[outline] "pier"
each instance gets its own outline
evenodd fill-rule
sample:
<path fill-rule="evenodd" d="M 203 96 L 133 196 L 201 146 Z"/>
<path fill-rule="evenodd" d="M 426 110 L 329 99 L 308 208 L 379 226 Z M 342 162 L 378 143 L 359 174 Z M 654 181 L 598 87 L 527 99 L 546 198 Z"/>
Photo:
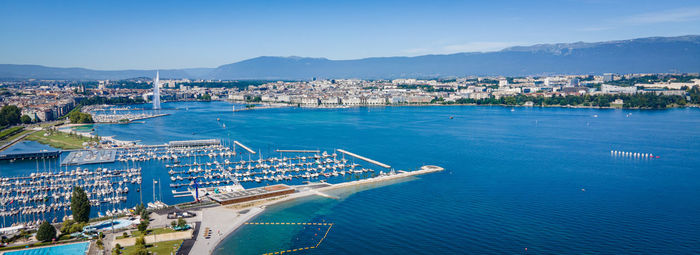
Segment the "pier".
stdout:
<path fill-rule="evenodd" d="M 115 162 L 116 154 L 116 150 L 81 150 L 71 152 L 68 156 L 61 161 L 61 166 L 90 164 L 109 163 Z"/>
<path fill-rule="evenodd" d="M 235 144 L 241 147 L 252 154 L 256 154 L 256 152 L 244 145 L 237 141 L 234 141 L 234 145 Z"/>
<path fill-rule="evenodd" d="M 392 167 L 388 165 L 371 159 L 355 154 L 341 149 L 337 149 L 337 151 L 345 154 L 365 161 L 379 166 L 384 168 L 389 169 Z"/>
<path fill-rule="evenodd" d="M 176 141 L 172 141 L 168 143 L 169 148 L 170 147 L 193 147 L 204 146 L 219 145 L 221 144 L 219 140 L 217 139 L 208 139 L 204 140 L 196 140 Z"/>
<path fill-rule="evenodd" d="M 2 154 L 0 154 L 0 160 L 18 160 L 33 159 L 54 158 L 58 158 L 61 153 L 61 151 L 41 151 L 39 152 L 16 153 Z"/>
<path fill-rule="evenodd" d="M 419 170 L 411 171 L 400 171 L 397 173 L 392 173 L 381 175 L 376 177 L 359 180 L 348 182 L 339 183 L 334 185 L 317 189 L 318 191 L 322 191 L 339 188 L 362 184 L 387 181 L 397 179 L 437 172 L 443 171 L 444 168 L 437 166 L 431 165 L 422 166 Z"/>
<path fill-rule="evenodd" d="M 320 150 L 283 150 L 277 149 L 276 152 L 285 153 L 320 153 Z"/>

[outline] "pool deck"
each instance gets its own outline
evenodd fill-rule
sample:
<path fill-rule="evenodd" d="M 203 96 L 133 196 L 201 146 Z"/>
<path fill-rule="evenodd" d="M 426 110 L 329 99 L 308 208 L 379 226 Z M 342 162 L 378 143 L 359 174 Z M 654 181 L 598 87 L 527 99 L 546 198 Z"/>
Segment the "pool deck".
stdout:
<path fill-rule="evenodd" d="M 314 195 L 325 195 L 322 191 L 373 183 L 382 182 L 442 171 L 445 170 L 441 167 L 435 166 L 423 166 L 420 170 L 403 172 L 354 181 L 340 183 L 326 186 L 319 188 L 306 190 L 274 199 L 261 199 L 262 203 L 253 206 L 248 208 L 236 208 L 233 206 L 220 206 L 209 208 L 201 209 L 202 219 L 199 233 L 195 237 L 195 242 L 189 254 L 212 254 L 219 243 L 243 224 L 264 211 L 265 207 L 270 205 L 303 197 Z M 208 239 L 204 238 L 204 230 L 208 227 L 212 232 L 211 238 Z M 249 210 L 244 214 L 240 213 Z"/>

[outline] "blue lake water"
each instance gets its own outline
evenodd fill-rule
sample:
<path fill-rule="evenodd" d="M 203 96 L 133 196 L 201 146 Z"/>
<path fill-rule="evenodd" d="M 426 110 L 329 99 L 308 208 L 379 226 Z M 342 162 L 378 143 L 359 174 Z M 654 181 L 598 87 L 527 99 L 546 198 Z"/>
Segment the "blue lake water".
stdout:
<path fill-rule="evenodd" d="M 525 108 L 457 106 L 441 107 L 395 107 L 332 109 L 306 109 L 290 108 L 232 112 L 231 104 L 220 102 L 206 103 L 167 103 L 171 116 L 145 120 L 140 123 L 95 126 L 99 136 L 113 135 L 118 139 L 138 140 L 146 144 L 159 144 L 173 140 L 216 138 L 238 141 L 266 155 L 274 154 L 274 149 L 345 149 L 390 165 L 396 169 L 415 169 L 425 164 L 441 165 L 446 171 L 394 184 L 370 188 L 366 187 L 336 192 L 342 199 L 308 198 L 271 207 L 254 221 L 334 222 L 324 241 L 316 248 L 304 252 L 319 254 L 382 254 L 489 253 L 578 254 L 585 253 L 622 254 L 637 253 L 660 254 L 697 253 L 700 249 L 700 141 L 700 109 L 677 109 L 657 111 L 548 108 Z M 319 240 L 320 229 L 291 227 L 277 228 L 246 225 L 224 241 L 217 249 L 216 254 L 257 254 L 308 246 Z M 150 179 L 161 178 L 168 185 L 167 171 L 158 163 L 141 163 L 144 177 L 143 200 L 152 201 Z M 37 162 L 0 164 L 0 174 L 21 172 L 21 165 L 32 170 Z M 610 150 L 651 153 L 661 158 L 647 159 L 612 156 Z M 189 198 L 173 198 L 164 184 L 163 200 L 167 203 L 188 202 Z M 138 202 L 138 193 L 129 192 L 130 207 Z"/>
<path fill-rule="evenodd" d="M 55 151 L 59 150 L 50 146 L 39 143 L 35 141 L 23 140 L 13 145 L 0 153 L 1 154 L 5 154 L 24 153 L 28 152 L 47 151 Z"/>

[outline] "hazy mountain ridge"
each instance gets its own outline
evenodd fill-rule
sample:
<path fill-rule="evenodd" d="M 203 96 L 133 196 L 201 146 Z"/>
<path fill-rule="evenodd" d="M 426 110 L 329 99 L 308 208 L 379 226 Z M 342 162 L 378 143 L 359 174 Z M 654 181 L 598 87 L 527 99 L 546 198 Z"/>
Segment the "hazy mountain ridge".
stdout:
<path fill-rule="evenodd" d="M 150 77 L 155 76 L 156 70 L 95 70 L 83 68 L 71 68 L 49 67 L 38 65 L 26 65 L 0 64 L 0 78 L 7 79 L 28 79 L 32 78 L 37 79 L 52 79 L 61 80 L 65 79 L 86 80 L 104 80 L 102 79 L 114 80 L 139 77 Z M 202 68 L 193 68 L 191 69 L 174 69 L 158 70 L 163 77 L 195 77 L 200 76 L 203 72 L 207 73 L 211 72 L 212 68 L 205 68 L 205 72 Z"/>
<path fill-rule="evenodd" d="M 462 53 L 442 55 L 428 55 L 412 57 L 378 57 L 350 60 L 332 60 L 324 58 L 286 57 L 263 56 L 213 68 L 200 68 L 160 70 L 161 77 L 167 78 L 240 79 L 310 79 L 314 77 L 325 78 L 362 78 L 366 79 L 412 77 L 410 78 L 480 75 L 510 75 L 575 74 L 628 73 L 683 72 L 700 72 L 700 36 L 694 35 L 673 37 L 655 37 L 591 43 L 582 42 L 532 45 L 510 47 L 497 52 L 474 53 Z M 125 70 L 109 71 L 93 70 L 82 68 L 57 68 L 34 65 L 6 65 L 0 65 L 0 78 L 23 79 L 31 78 L 42 79 L 120 79 L 145 76 L 153 76 L 156 70 Z"/>

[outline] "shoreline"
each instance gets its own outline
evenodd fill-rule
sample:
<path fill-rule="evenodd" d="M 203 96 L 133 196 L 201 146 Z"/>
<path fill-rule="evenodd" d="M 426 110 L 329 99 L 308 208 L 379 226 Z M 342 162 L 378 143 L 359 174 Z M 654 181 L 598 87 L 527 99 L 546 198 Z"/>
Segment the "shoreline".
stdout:
<path fill-rule="evenodd" d="M 427 165 L 416 171 L 404 171 L 391 175 L 380 176 L 359 180 L 334 184 L 330 186 L 314 189 L 305 190 L 288 195 L 273 199 L 265 199 L 250 201 L 251 205 L 242 208 L 234 209 L 236 204 L 224 206 L 220 205 L 215 207 L 202 209 L 202 221 L 200 224 L 200 234 L 207 226 L 212 230 L 212 238 L 207 240 L 201 236 L 197 238 L 189 254 L 212 254 L 222 241 L 230 236 L 241 226 L 246 222 L 263 212 L 268 206 L 283 202 L 314 195 L 325 196 L 321 192 L 335 189 L 346 188 L 360 185 L 387 181 L 406 178 L 414 176 L 443 171 L 444 168 L 436 166 Z M 221 224 L 232 220 L 234 224 Z M 242 218 L 240 212 L 247 211 Z M 204 217 L 206 213 L 211 217 Z"/>
<path fill-rule="evenodd" d="M 695 108 L 700 108 L 700 105 L 692 104 L 688 104 L 681 106 L 673 106 L 665 108 L 655 108 L 633 107 L 596 106 L 572 105 L 534 105 L 530 106 L 524 105 L 490 104 L 481 104 L 471 103 L 461 104 L 457 103 L 449 104 L 435 104 L 427 103 L 423 104 L 419 103 L 417 104 L 390 104 L 368 105 L 327 105 L 309 106 L 293 104 L 284 104 L 284 106 L 267 108 L 257 108 L 260 109 L 269 109 L 290 107 L 291 108 L 316 109 L 337 109 L 360 108 L 389 107 L 405 107 L 403 106 L 411 107 L 434 106 L 489 106 L 512 107 L 548 108 L 562 108 L 585 109 L 611 109 L 634 110 L 661 110 L 672 109 Z M 211 100 L 213 101 L 217 101 L 233 103 L 246 103 L 244 102 L 233 101 L 227 100 Z M 240 110 L 243 111 L 250 109 Z"/>

